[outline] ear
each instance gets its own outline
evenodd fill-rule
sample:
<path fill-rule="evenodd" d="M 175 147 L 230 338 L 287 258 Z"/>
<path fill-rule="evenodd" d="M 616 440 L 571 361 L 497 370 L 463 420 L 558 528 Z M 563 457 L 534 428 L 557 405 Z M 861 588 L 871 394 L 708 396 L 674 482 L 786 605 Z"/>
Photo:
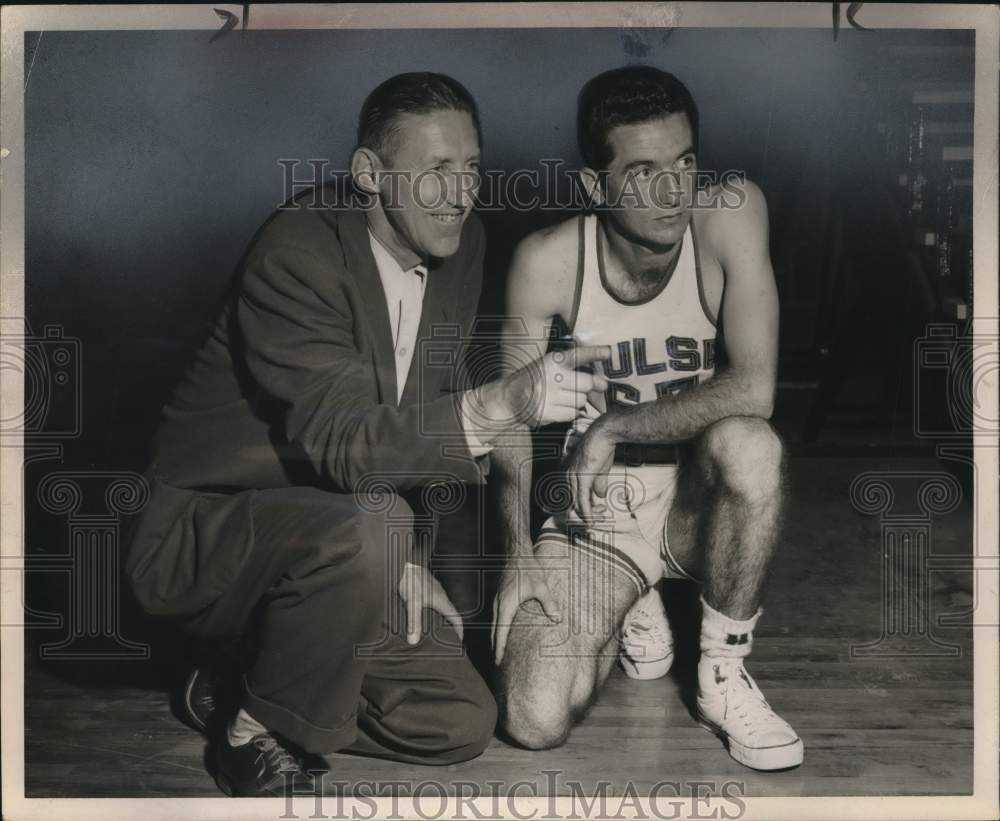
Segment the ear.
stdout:
<path fill-rule="evenodd" d="M 589 199 L 589 203 L 591 207 L 596 207 L 604 204 L 605 200 L 605 193 L 601 185 L 601 174 L 588 167 L 584 167 L 579 172 L 582 185 Z"/>
<path fill-rule="evenodd" d="M 354 151 L 351 160 L 350 169 L 353 182 L 358 189 L 366 194 L 375 195 L 379 194 L 378 181 L 378 175 L 382 168 L 382 164 L 377 155 L 368 148 L 360 147 Z"/>

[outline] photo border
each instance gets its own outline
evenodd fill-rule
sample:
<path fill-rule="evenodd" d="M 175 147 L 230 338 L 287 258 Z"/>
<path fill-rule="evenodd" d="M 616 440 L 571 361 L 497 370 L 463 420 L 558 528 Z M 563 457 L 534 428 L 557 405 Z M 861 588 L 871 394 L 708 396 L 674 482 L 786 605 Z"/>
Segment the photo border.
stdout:
<path fill-rule="evenodd" d="M 358 28 L 619 28 L 628 25 L 711 28 L 791 28 L 832 29 L 831 4 L 623 3 L 461 3 L 453 4 L 409 4 L 265 5 L 211 4 L 190 6 L 5 6 L 0 12 L 0 115 L 0 317 L 24 317 L 24 35 L 25 31 L 110 30 L 220 30 L 222 21 L 214 9 L 228 10 L 239 19 L 249 8 L 248 30 Z M 0 588 L 0 625 L 0 642 L 2 649 L 2 791 L 5 817 L 18 820 L 56 817 L 81 819 L 210 817 L 223 819 L 280 818 L 287 808 L 282 799 L 30 799 L 24 797 L 24 629 L 22 625 L 22 574 L 23 568 L 23 440 L 5 441 L 0 450 Z M 992 6 L 864 4 L 857 21 L 870 29 L 972 29 L 976 30 L 973 189 L 974 334 L 992 339 L 996 355 L 998 290 L 997 127 L 998 120 L 998 9 Z M 981 585 L 988 599 L 975 603 L 982 623 L 974 626 L 974 791 L 972 796 L 763 798 L 746 797 L 746 818 L 890 818 L 927 819 L 996 817 L 998 810 L 998 622 L 997 584 Z M 998 457 L 996 433 L 978 426 L 974 431 L 975 485 L 974 559 L 997 557 Z M 6 369 L 0 372 L 0 410 L 7 419 L 23 410 L 23 383 Z M 518 799 L 518 811 L 543 819 L 547 811 L 570 812 L 570 799 Z M 993 373 L 981 386 L 988 401 L 997 402 L 997 373 Z M 303 819 L 313 811 L 313 798 L 300 798 L 293 805 Z M 403 817 L 414 817 L 411 799 L 398 798 L 396 804 Z M 722 806 L 717 799 L 703 805 L 704 815 Z M 486 813 L 491 810 L 488 798 L 475 803 Z M 389 812 L 390 799 L 380 799 L 380 811 Z M 996 408 L 984 416 L 995 420 Z"/>

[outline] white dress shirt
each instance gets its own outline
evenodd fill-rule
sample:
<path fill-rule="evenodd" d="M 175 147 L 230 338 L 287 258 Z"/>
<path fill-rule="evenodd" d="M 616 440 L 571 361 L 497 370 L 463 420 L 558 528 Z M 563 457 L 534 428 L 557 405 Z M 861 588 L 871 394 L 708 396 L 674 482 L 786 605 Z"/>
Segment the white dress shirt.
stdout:
<path fill-rule="evenodd" d="M 405 270 L 369 229 L 370 243 L 385 295 L 390 322 L 395 358 L 395 366 L 397 389 L 397 405 L 401 400 L 414 355 L 428 273 L 425 266 L 419 264 Z M 473 456 L 478 457 L 488 453 L 493 447 L 481 443 L 477 436 L 469 430 L 466 402 L 463 398 L 462 411 L 467 443 Z"/>
<path fill-rule="evenodd" d="M 393 256 L 369 230 L 370 243 L 386 298 L 394 347 L 397 389 L 397 404 L 401 400 L 411 365 L 422 309 L 422 303 L 426 285 L 427 269 L 421 264 L 404 270 Z"/>

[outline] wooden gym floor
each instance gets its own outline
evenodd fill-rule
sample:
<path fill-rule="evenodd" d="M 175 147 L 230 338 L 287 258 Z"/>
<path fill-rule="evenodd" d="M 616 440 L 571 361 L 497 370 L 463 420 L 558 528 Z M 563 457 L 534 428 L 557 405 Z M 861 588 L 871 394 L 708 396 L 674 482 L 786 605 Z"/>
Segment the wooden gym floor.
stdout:
<path fill-rule="evenodd" d="M 577 780 L 584 791 L 595 790 L 603 778 L 619 797 L 630 781 L 640 795 L 658 780 L 736 782 L 746 796 L 954 795 L 972 792 L 973 723 L 971 629 L 937 624 L 939 616 L 966 612 L 972 605 L 972 573 L 958 568 L 930 573 L 930 601 L 915 601 L 914 620 L 927 624 L 936 641 L 957 648 L 958 655 L 918 656 L 910 652 L 943 651 L 931 641 L 907 645 L 902 654 L 888 655 L 897 645 L 881 644 L 872 657 L 852 657 L 851 647 L 873 642 L 882 634 L 882 533 L 878 516 L 857 511 L 850 502 L 851 481 L 866 471 L 942 472 L 942 464 L 932 459 L 812 458 L 790 460 L 791 503 L 780 556 L 773 573 L 749 669 L 776 710 L 796 728 L 805 742 L 805 765 L 793 771 L 767 774 L 747 770 L 730 759 L 718 741 L 698 727 L 690 712 L 694 627 L 689 618 L 697 591 L 682 583 L 669 583 L 663 591 L 682 642 L 675 671 L 665 680 L 636 683 L 616 668 L 593 709 L 562 748 L 538 753 L 517 749 L 496 738 L 480 759 L 447 768 L 407 765 L 342 755 L 329 757 L 331 780 L 480 782 L 525 780 L 538 784 L 538 794 L 548 794 L 545 770 L 558 770 L 557 792 L 568 793 L 567 781 Z M 88 663 L 41 660 L 31 651 L 26 661 L 26 792 L 29 797 L 210 797 L 220 795 L 203 764 L 205 740 L 174 717 L 155 662 Z M 933 517 L 929 551 L 934 557 L 971 555 L 972 502 L 966 497 L 954 512 Z M 916 512 L 916 487 L 898 489 L 896 503 Z M 906 581 L 904 567 L 885 578 L 890 592 Z"/>

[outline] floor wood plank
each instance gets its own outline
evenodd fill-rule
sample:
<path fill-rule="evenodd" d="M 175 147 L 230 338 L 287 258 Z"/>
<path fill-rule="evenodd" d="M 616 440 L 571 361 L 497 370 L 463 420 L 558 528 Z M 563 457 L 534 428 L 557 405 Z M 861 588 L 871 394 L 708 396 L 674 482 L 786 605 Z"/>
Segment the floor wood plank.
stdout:
<path fill-rule="evenodd" d="M 749 668 L 776 709 L 794 725 L 805 741 L 806 757 L 803 767 L 786 773 L 755 773 L 732 761 L 716 739 L 696 726 L 683 689 L 691 678 L 690 657 L 680 671 L 659 682 L 632 682 L 616 669 L 588 716 L 563 748 L 534 754 L 494 740 L 483 756 L 469 763 L 443 768 L 400 764 L 342 755 L 329 756 L 331 793 L 361 781 L 442 781 L 451 793 L 459 782 L 530 781 L 544 794 L 548 783 L 541 770 L 559 771 L 555 792 L 566 795 L 574 789 L 593 790 L 604 779 L 618 796 L 631 784 L 642 793 L 658 782 L 738 782 L 750 796 L 955 795 L 971 792 L 973 703 L 970 629 L 933 626 L 934 636 L 961 648 L 961 656 L 853 658 L 850 647 L 877 640 L 881 627 L 881 545 L 878 519 L 854 511 L 849 502 L 850 481 L 864 471 L 896 469 L 938 471 L 940 464 L 925 460 L 812 459 L 793 459 L 790 515 Z M 157 674 L 135 675 L 139 661 L 89 672 L 68 662 L 42 662 L 34 654 L 26 660 L 26 790 L 30 797 L 209 797 L 219 795 L 204 767 L 205 740 L 175 719 L 163 687 L 136 684 L 138 679 L 157 681 Z M 965 502 L 956 512 L 934 520 L 932 546 L 934 554 L 969 555 L 971 548 L 971 506 Z M 930 617 L 960 612 L 971 604 L 971 572 L 932 573 Z"/>

